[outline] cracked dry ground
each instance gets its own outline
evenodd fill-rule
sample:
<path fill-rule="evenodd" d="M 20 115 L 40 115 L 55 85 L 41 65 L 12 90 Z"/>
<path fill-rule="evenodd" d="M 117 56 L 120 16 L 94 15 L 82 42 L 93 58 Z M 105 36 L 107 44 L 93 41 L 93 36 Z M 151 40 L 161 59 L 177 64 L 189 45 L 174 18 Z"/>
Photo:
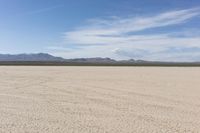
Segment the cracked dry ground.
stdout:
<path fill-rule="evenodd" d="M 190 67 L 186 68 L 166 67 L 58 67 L 8 66 L 0 66 L 0 133 L 30 133 L 86 133 L 196 133 L 200 132 L 200 68 L 194 68 Z"/>

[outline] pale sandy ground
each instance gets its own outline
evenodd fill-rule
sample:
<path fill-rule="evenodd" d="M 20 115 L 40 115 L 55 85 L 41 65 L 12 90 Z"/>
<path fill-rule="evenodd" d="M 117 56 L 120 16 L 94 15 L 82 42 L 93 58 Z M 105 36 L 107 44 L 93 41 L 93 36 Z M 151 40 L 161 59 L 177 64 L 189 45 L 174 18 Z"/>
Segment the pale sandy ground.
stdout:
<path fill-rule="evenodd" d="M 24 67 L 17 67 L 13 66 L 9 67 L 4 66 L 0 68 L 0 133 L 8 132 L 19 133 L 68 133 L 200 133 L 200 68 L 152 67 Z"/>

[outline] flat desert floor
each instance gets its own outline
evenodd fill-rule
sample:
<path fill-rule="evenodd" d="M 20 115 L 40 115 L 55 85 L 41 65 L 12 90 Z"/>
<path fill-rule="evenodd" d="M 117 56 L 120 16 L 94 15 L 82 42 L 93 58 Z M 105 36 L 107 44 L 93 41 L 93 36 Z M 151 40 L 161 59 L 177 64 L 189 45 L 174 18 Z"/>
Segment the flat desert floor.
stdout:
<path fill-rule="evenodd" d="M 131 67 L 49 67 L 29 66 L 0 66 L 0 132 L 5 133 L 9 132 L 14 133 L 200 133 L 200 68 L 186 67 Z"/>

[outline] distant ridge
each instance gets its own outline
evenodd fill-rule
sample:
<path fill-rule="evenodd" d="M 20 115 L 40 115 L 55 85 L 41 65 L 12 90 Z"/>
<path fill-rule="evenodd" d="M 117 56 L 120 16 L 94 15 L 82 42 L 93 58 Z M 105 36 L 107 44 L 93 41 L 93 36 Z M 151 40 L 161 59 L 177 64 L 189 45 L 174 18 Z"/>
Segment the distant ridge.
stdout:
<path fill-rule="evenodd" d="M 200 66 L 200 62 L 166 62 L 162 61 L 162 62 L 158 61 L 154 61 L 136 60 L 132 59 L 128 60 L 122 60 L 118 61 L 110 58 L 103 58 L 99 57 L 93 58 L 81 58 L 69 59 L 65 59 L 61 57 L 56 57 L 47 53 L 37 53 L 33 54 L 18 54 L 14 55 L 8 54 L 0 54 L 0 65 L 31 65 L 58 66 Z"/>
<path fill-rule="evenodd" d="M 65 59 L 65 61 L 72 62 L 88 62 L 99 63 L 97 62 L 102 63 L 111 63 L 118 62 L 116 60 L 109 58 L 103 58 L 97 57 L 95 58 L 81 58 L 69 59 Z"/>
<path fill-rule="evenodd" d="M 36 54 L 18 54 L 14 55 L 8 54 L 0 54 L 0 61 L 64 61 L 64 58 L 52 56 L 52 55 L 45 53 L 38 53 Z"/>
<path fill-rule="evenodd" d="M 0 61 L 59 61 L 76 62 L 116 62 L 116 60 L 108 58 L 99 58 L 101 57 L 93 58 L 81 58 L 69 59 L 65 59 L 61 57 L 56 57 L 47 53 L 35 53 L 33 54 L 0 54 Z"/>

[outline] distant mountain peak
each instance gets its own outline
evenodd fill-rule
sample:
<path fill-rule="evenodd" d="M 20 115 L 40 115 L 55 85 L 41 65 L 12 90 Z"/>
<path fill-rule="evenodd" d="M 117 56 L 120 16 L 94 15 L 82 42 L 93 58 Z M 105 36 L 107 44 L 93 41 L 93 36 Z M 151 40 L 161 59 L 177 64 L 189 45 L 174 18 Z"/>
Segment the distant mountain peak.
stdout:
<path fill-rule="evenodd" d="M 47 53 L 34 53 L 28 54 L 25 53 L 21 54 L 12 54 L 14 55 L 8 54 L 0 54 L 0 61 L 64 61 L 65 59 L 60 57 L 56 57 L 51 55 Z"/>

